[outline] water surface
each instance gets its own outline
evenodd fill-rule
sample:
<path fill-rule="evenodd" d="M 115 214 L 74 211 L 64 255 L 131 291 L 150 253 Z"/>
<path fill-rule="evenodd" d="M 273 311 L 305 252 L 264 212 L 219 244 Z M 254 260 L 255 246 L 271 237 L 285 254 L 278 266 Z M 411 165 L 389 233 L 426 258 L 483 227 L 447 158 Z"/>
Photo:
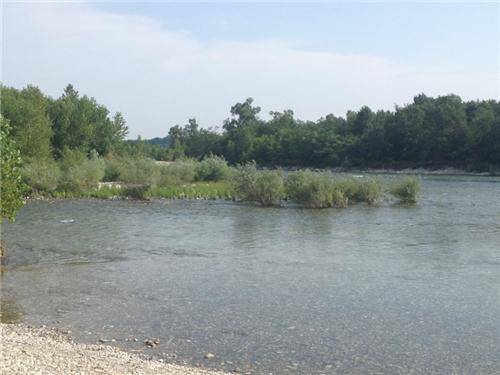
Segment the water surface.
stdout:
<path fill-rule="evenodd" d="M 403 207 L 384 200 L 377 208 L 360 205 L 346 209 L 310 210 L 254 207 L 227 202 L 185 201 L 157 201 L 150 203 L 123 201 L 79 201 L 33 202 L 24 207 L 14 223 L 3 224 L 2 235 L 8 246 L 8 263 L 2 278 L 2 308 L 5 316 L 32 324 L 45 324 L 70 330 L 79 341 L 115 340 L 111 344 L 178 362 L 261 374 L 356 373 L 498 373 L 500 362 L 500 178 L 479 177 L 432 177 L 423 178 L 422 198 L 417 206 Z M 144 350 L 144 339 L 160 338 L 159 347 Z M 202 358 L 207 351 L 217 355 L 212 361 Z"/>

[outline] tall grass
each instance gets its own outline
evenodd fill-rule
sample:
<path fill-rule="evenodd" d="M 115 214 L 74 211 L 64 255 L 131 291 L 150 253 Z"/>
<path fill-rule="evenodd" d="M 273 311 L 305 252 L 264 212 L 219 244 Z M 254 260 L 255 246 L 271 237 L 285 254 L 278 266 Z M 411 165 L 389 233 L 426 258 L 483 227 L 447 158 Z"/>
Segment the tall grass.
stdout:
<path fill-rule="evenodd" d="M 407 177 L 403 179 L 393 182 L 388 191 L 403 204 L 415 204 L 417 201 L 417 197 L 420 191 L 420 182 L 417 178 L 413 177 Z"/>

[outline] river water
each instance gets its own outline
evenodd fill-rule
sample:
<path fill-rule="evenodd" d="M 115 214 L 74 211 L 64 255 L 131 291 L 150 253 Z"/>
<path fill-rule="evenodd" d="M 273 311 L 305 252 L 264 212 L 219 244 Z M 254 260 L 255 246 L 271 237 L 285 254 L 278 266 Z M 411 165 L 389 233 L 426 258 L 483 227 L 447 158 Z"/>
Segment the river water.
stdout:
<path fill-rule="evenodd" d="M 78 341 L 114 340 L 110 344 L 176 362 L 260 374 L 401 373 L 444 373 L 493 374 L 500 370 L 500 177 L 422 177 L 422 193 L 418 204 L 409 208 L 385 201 L 375 208 L 360 204 L 346 209 L 311 210 L 288 208 L 263 208 L 228 202 L 192 201 L 155 201 L 151 203 L 128 201 L 67 200 L 30 203 L 23 208 L 14 223 L 3 224 L 2 236 L 10 251 L 1 281 L 3 319 L 69 329 Z M 160 338 L 159 347 L 145 348 L 144 339 Z M 214 359 L 203 359 L 206 352 L 216 354 Z"/>

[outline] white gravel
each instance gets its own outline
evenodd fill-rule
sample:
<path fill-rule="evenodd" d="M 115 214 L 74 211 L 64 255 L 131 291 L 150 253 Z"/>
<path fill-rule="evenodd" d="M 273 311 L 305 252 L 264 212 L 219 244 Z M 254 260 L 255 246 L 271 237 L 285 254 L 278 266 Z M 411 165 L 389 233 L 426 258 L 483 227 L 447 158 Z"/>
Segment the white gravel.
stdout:
<path fill-rule="evenodd" d="M 221 375 L 225 373 L 197 368 L 193 368 L 144 359 L 116 348 L 103 345 L 87 345 L 72 342 L 67 336 L 45 328 L 33 328 L 15 324 L 0 324 L 0 374 L 121 374 L 154 374 L 189 375 Z"/>

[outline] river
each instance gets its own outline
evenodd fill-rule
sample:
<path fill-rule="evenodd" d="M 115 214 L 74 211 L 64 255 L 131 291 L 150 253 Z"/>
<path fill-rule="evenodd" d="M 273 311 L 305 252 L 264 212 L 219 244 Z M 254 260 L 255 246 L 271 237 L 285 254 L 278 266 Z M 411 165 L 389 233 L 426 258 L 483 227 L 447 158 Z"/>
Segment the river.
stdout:
<path fill-rule="evenodd" d="M 3 223 L 2 237 L 8 246 L 8 260 L 2 276 L 2 307 L 4 320 L 46 325 L 68 330 L 79 341 L 96 343 L 98 339 L 110 340 L 110 344 L 176 362 L 262 374 L 399 373 L 445 373 L 492 374 L 500 370 L 500 178 L 490 177 L 422 176 L 422 193 L 418 205 L 404 207 L 385 200 L 375 207 L 358 205 L 345 209 L 312 210 L 292 208 L 263 208 L 230 202 L 208 201 L 154 201 L 150 203 L 131 201 L 67 200 L 31 202 L 22 209 L 14 223 Z M 157 337 L 161 343 L 155 348 L 145 348 L 144 340 Z M 203 358 L 207 351 L 216 355 L 212 360 Z"/>

